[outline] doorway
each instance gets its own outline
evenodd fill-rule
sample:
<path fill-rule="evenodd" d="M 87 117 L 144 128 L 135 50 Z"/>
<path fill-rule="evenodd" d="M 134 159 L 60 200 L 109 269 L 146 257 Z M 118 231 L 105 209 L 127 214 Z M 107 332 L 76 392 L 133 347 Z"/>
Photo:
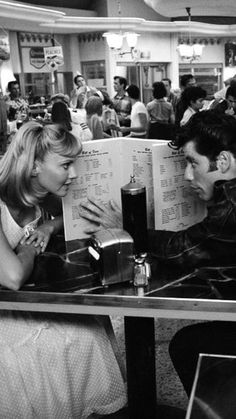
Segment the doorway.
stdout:
<path fill-rule="evenodd" d="M 124 63 L 118 62 L 117 65 L 125 67 L 125 72 L 128 84 L 133 84 L 137 85 L 140 89 L 140 99 L 145 105 L 152 100 L 152 86 L 154 82 L 162 80 L 162 78 L 166 77 L 167 71 L 167 63 L 145 62 L 134 64 L 136 63 L 128 62 Z"/>

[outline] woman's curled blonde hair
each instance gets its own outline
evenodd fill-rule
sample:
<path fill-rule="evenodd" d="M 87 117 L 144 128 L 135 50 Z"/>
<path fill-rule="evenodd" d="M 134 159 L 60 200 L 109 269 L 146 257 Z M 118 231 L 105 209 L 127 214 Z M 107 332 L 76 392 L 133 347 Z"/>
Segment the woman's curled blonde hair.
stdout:
<path fill-rule="evenodd" d="M 11 143 L 8 149 L 0 161 L 0 198 L 8 205 L 13 207 L 35 206 L 46 194 L 36 189 L 32 179 L 32 174 L 36 160 L 43 161 L 47 153 L 53 152 L 68 157 L 75 157 L 81 152 L 82 148 L 81 143 L 68 131 L 59 125 L 42 125 L 36 122 L 31 121 L 22 126 L 13 138 Z"/>

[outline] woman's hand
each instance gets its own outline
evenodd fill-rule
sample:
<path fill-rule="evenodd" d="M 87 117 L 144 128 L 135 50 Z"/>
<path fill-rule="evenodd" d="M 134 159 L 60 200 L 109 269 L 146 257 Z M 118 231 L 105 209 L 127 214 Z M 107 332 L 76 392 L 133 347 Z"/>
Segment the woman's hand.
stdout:
<path fill-rule="evenodd" d="M 32 251 L 32 253 L 34 257 L 39 255 L 41 252 L 41 247 L 40 245 L 36 246 L 35 243 L 29 243 L 31 244 L 22 243 L 24 244 L 19 243 L 15 250 L 16 254 L 19 256 L 21 254 L 26 253 L 24 252 L 28 253 Z"/>
<path fill-rule="evenodd" d="M 111 228 L 122 228 L 122 215 L 120 207 L 111 199 L 107 204 L 103 204 L 99 201 L 93 198 L 88 198 L 88 201 L 81 204 L 79 213 L 81 217 L 87 220 L 92 223 L 91 227 L 87 228 L 84 232 L 88 234 L 92 234 L 102 229 Z"/>
<path fill-rule="evenodd" d="M 34 230 L 29 237 L 24 237 L 20 242 L 21 245 L 32 245 L 36 247 L 36 248 L 39 247 L 42 254 L 45 250 L 47 246 L 50 239 L 51 235 L 53 232 L 53 228 L 50 222 L 45 222 Z"/>

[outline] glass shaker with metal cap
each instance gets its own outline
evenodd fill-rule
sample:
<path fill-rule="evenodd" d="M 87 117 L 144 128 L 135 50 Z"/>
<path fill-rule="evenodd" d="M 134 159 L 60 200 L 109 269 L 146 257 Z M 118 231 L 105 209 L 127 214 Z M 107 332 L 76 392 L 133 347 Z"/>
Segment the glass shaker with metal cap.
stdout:
<path fill-rule="evenodd" d="M 147 241 L 147 219 L 146 196 L 146 187 L 136 182 L 135 177 L 131 175 L 130 183 L 124 185 L 121 189 L 122 212 L 123 220 L 123 227 L 132 237 L 134 241 L 134 246 L 136 254 L 142 253 L 147 251 L 148 244 Z"/>

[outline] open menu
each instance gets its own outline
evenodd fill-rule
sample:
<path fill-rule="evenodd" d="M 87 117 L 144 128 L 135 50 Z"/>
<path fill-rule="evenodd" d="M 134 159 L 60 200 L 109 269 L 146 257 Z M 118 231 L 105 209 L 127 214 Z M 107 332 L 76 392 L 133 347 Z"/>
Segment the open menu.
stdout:
<path fill-rule="evenodd" d="M 130 182 L 130 176 L 134 175 L 137 182 L 146 187 L 148 228 L 172 230 L 177 231 L 201 220 L 205 214 L 205 208 L 197 197 L 191 194 L 189 187 L 184 179 L 185 160 L 182 152 L 171 148 L 168 141 L 130 138 L 111 138 L 83 143 L 83 149 L 76 162 L 77 179 L 73 181 L 67 195 L 63 200 L 63 212 L 66 241 L 87 238 L 85 230 L 89 222 L 80 217 L 79 210 L 81 202 L 86 201 L 88 197 L 98 200 L 105 205 L 112 198 L 121 208 L 121 193 L 120 188 Z"/>

